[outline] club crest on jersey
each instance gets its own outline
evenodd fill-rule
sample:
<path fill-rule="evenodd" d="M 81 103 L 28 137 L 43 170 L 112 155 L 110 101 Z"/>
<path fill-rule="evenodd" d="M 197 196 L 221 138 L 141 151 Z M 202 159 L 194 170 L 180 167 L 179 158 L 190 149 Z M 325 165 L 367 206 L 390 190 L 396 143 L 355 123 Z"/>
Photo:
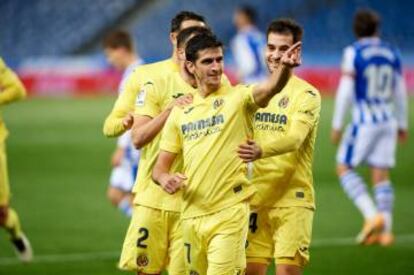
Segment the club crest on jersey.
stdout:
<path fill-rule="evenodd" d="M 213 108 L 216 109 L 223 105 L 224 103 L 224 99 L 220 98 L 221 99 L 216 99 L 213 103 Z"/>
<path fill-rule="evenodd" d="M 286 108 L 289 102 L 289 98 L 285 96 L 286 97 L 284 97 L 281 99 L 280 100 L 278 103 L 278 106 L 281 108 Z"/>
<path fill-rule="evenodd" d="M 137 257 L 136 262 L 137 266 L 142 267 L 144 267 L 148 265 L 149 261 L 149 260 L 146 254 L 141 254 Z"/>

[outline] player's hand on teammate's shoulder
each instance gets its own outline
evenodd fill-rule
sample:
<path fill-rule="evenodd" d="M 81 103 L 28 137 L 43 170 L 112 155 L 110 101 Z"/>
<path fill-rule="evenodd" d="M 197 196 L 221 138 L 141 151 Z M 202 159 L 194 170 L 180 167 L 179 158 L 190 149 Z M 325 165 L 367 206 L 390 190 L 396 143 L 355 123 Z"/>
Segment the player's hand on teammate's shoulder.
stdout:
<path fill-rule="evenodd" d="M 294 44 L 285 52 L 283 54 L 281 58 L 281 63 L 287 66 L 292 67 L 296 67 L 300 65 L 301 65 L 301 45 L 302 45 L 301 41 L 299 41 Z"/>
<path fill-rule="evenodd" d="M 122 122 L 123 125 L 127 130 L 132 128 L 134 121 L 134 117 L 132 113 L 128 113 L 124 118 Z"/>
<path fill-rule="evenodd" d="M 408 130 L 404 129 L 399 129 L 398 132 L 398 139 L 400 143 L 406 143 L 408 139 Z"/>
<path fill-rule="evenodd" d="M 171 103 L 168 107 L 171 111 L 173 107 L 176 106 L 180 108 L 183 108 L 188 105 L 192 103 L 193 101 L 193 95 L 191 94 L 185 94 L 187 95 L 183 95 L 177 98 L 172 102 Z"/>
<path fill-rule="evenodd" d="M 246 163 L 251 162 L 262 157 L 262 151 L 261 147 L 253 140 L 249 139 L 243 144 L 239 145 L 237 152 L 239 157 Z"/>
<path fill-rule="evenodd" d="M 333 129 L 331 131 L 331 142 L 336 145 L 339 144 L 340 140 L 342 136 L 342 132 L 341 130 Z"/>
<path fill-rule="evenodd" d="M 185 186 L 184 182 L 187 178 L 186 176 L 180 173 L 176 173 L 174 174 L 164 174 L 160 177 L 159 182 L 159 183 L 162 187 L 167 193 L 172 194 L 176 193 L 177 191 Z"/>

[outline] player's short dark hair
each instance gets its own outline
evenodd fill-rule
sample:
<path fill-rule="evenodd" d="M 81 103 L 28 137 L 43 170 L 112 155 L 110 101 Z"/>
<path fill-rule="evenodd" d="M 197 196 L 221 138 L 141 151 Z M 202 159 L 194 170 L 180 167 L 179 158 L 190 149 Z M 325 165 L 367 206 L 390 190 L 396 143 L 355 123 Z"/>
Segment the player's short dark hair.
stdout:
<path fill-rule="evenodd" d="M 368 9 L 361 9 L 356 12 L 354 16 L 353 27 L 354 32 L 357 38 L 368 37 L 372 36 L 376 34 L 379 28 L 380 24 L 380 16 L 374 10 Z"/>
<path fill-rule="evenodd" d="M 247 5 L 243 5 L 239 7 L 238 6 L 237 11 L 243 13 L 248 19 L 250 23 L 255 24 L 257 19 L 257 15 L 256 10 L 251 6 Z"/>
<path fill-rule="evenodd" d="M 290 35 L 289 34 L 293 36 L 293 43 L 295 43 L 302 40 L 303 33 L 303 29 L 300 24 L 293 20 L 294 19 L 286 18 L 276 20 L 272 21 L 268 27 L 267 32 L 267 39 L 270 33 L 277 33 L 286 35 Z"/>
<path fill-rule="evenodd" d="M 175 32 L 180 31 L 182 23 L 187 20 L 192 20 L 201 22 L 206 23 L 205 19 L 203 16 L 191 11 L 180 11 L 171 21 L 171 28 L 170 32 Z"/>
<path fill-rule="evenodd" d="M 104 37 L 103 42 L 103 47 L 106 48 L 116 49 L 119 48 L 124 48 L 131 52 L 133 51 L 133 42 L 132 38 L 128 32 L 121 30 L 116 30 L 109 33 Z"/>
<path fill-rule="evenodd" d="M 198 58 L 198 53 L 203 50 L 211 48 L 222 48 L 223 46 L 222 42 L 218 40 L 216 36 L 214 34 L 202 33 L 191 38 L 187 43 L 185 51 L 187 61 L 195 62 Z"/>
<path fill-rule="evenodd" d="M 193 26 L 180 31 L 177 36 L 177 47 L 182 47 L 188 40 L 192 35 L 197 35 L 205 33 L 208 34 L 212 34 L 211 30 L 209 28 L 200 26 Z"/>

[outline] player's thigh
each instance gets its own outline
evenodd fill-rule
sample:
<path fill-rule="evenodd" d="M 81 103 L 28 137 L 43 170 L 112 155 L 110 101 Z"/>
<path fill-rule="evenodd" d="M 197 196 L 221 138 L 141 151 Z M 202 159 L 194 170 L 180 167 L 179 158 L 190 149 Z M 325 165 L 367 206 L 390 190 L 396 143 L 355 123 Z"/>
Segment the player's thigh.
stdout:
<path fill-rule="evenodd" d="M 120 268 L 126 270 L 133 270 L 143 272 L 143 273 L 154 274 L 161 272 L 165 267 L 167 263 L 168 242 L 168 238 L 167 234 L 168 230 L 168 221 L 165 216 L 163 211 L 135 204 L 129 228 L 125 239 L 119 265 Z"/>
<path fill-rule="evenodd" d="M 270 263 L 273 256 L 273 243 L 271 229 L 269 224 L 268 215 L 269 208 L 262 208 L 258 211 L 251 211 L 249 219 L 249 229 L 248 234 L 246 251 L 247 263 L 247 274 L 256 274 L 248 272 L 250 270 L 249 266 L 255 266 L 255 264 L 258 264 L 266 266 Z"/>
<path fill-rule="evenodd" d="M 173 212 L 169 212 L 169 233 L 168 231 L 169 239 L 168 256 L 169 260 L 168 265 L 168 275 L 180 275 L 185 274 L 185 259 L 183 235 L 182 224 L 180 217 L 180 213 Z"/>
<path fill-rule="evenodd" d="M 338 149 L 336 159 L 337 163 L 346 165 L 350 167 L 355 167 L 357 166 L 366 160 L 372 148 L 375 144 L 375 129 L 368 127 L 364 125 L 349 125 L 346 129 Z"/>
<path fill-rule="evenodd" d="M 6 155 L 5 144 L 4 142 L 0 142 L 0 206 L 8 205 L 9 203 L 10 195 L 10 191 L 8 175 L 7 166 L 7 159 Z"/>
<path fill-rule="evenodd" d="M 271 223 L 275 225 L 273 232 L 274 252 L 274 256 L 276 264 L 293 265 L 303 267 L 309 262 L 309 248 L 311 240 L 312 228 L 314 212 L 312 209 L 301 207 L 288 207 L 284 208 L 274 208 L 269 214 Z"/>
<path fill-rule="evenodd" d="M 208 244 L 207 253 L 208 267 L 207 274 L 211 275 L 220 274 L 242 274 L 246 267 L 246 258 L 245 247 L 247 238 L 249 211 L 248 203 L 240 203 L 225 210 L 210 218 L 211 220 L 210 224 L 215 224 L 215 226 L 211 226 L 207 235 L 208 237 Z"/>
<path fill-rule="evenodd" d="M 395 163 L 395 157 L 397 145 L 397 126 L 391 122 L 378 127 L 380 131 L 377 137 L 377 140 L 375 146 L 370 153 L 367 160 L 368 164 L 372 167 L 380 169 L 378 170 L 384 169 L 388 169 L 394 167 Z M 381 171 L 378 172 L 381 173 Z"/>
<path fill-rule="evenodd" d="M 190 274 L 194 275 L 199 274 L 206 274 L 207 270 L 207 246 L 203 232 L 202 228 L 204 224 L 205 217 L 198 217 L 194 218 L 184 219 L 182 221 L 184 257 L 186 272 L 185 274 Z"/>

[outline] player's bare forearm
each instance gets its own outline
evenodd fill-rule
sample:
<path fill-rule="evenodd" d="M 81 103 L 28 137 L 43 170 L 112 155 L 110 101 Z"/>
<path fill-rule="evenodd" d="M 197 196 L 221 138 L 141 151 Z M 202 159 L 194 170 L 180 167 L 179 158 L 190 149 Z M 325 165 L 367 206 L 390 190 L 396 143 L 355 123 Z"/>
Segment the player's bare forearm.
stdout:
<path fill-rule="evenodd" d="M 179 173 L 171 174 L 169 172 L 174 161 L 176 157 L 176 154 L 169 152 L 161 150 L 156 163 L 153 169 L 152 176 L 153 180 L 161 186 L 167 193 L 172 194 L 176 192 L 184 186 L 184 181 L 188 178 L 184 175 Z"/>
<path fill-rule="evenodd" d="M 152 173 L 152 177 L 155 182 L 159 183 L 160 179 L 163 174 L 168 174 L 173 163 L 177 155 L 166 151 L 160 150 L 158 157 L 153 169 Z"/>
<path fill-rule="evenodd" d="M 160 132 L 164 126 L 174 106 L 181 108 L 191 103 L 192 103 L 193 95 L 186 95 L 177 99 L 169 104 L 166 109 L 157 116 L 153 118 L 142 116 L 135 116 L 134 123 L 132 129 L 132 139 L 134 144 L 137 149 L 141 148 L 153 140 Z"/>
<path fill-rule="evenodd" d="M 152 118 L 145 116 L 135 116 L 134 123 L 132 127 L 132 138 L 134 146 L 138 149 L 142 148 L 144 146 L 150 142 L 159 134 L 163 127 L 171 111 L 170 109 L 166 109 L 156 117 Z"/>
<path fill-rule="evenodd" d="M 281 91 L 288 81 L 291 74 L 291 68 L 285 65 L 281 65 L 279 68 L 275 69 L 266 81 L 254 87 L 253 94 L 254 100 L 257 105 L 263 108 L 267 106 L 272 97 Z"/>

